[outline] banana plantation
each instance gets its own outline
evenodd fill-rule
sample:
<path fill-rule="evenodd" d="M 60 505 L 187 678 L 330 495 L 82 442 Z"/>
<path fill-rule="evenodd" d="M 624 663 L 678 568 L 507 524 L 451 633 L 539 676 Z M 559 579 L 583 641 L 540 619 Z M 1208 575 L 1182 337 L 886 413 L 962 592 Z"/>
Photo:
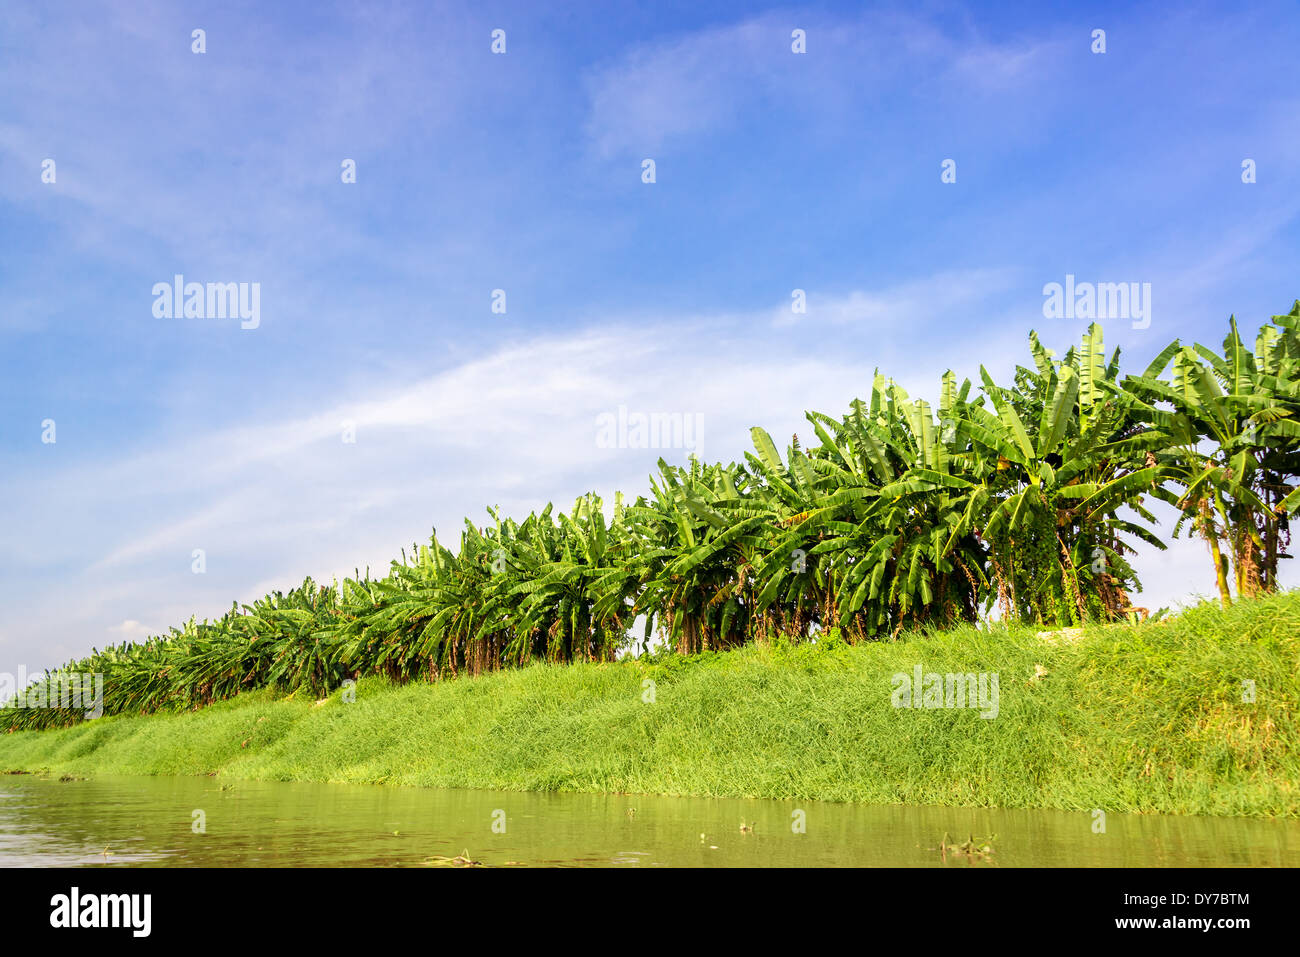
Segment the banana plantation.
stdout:
<path fill-rule="evenodd" d="M 1171 342 L 1143 372 L 1121 374 L 1118 349 L 1108 356 L 1097 324 L 1060 357 L 1030 334 L 1029 363 L 1000 385 L 981 366 L 979 383 L 943 376 L 933 405 L 877 373 L 868 393 L 840 417 L 808 411 L 808 431 L 782 447 L 759 427 L 742 463 L 659 465 L 644 496 L 582 497 L 568 511 L 550 506 L 519 520 L 492 511 L 482 527 L 467 521 L 454 550 L 435 536 L 395 560 L 385 577 L 362 575 L 325 585 L 312 581 L 232 609 L 217 621 L 187 622 L 166 635 L 96 651 L 62 670 L 104 675 L 104 714 L 194 709 L 257 687 L 324 695 L 348 679 L 381 674 L 398 681 L 428 680 L 538 662 L 607 661 L 659 637 L 681 654 L 832 632 L 852 643 L 994 618 L 1055 628 L 1144 615 L 1132 596 L 1141 588 L 1129 561 L 1138 542 L 1163 550 L 1152 505 L 1161 500 L 1178 516 L 1168 533 L 1196 536 L 1206 547 L 1204 585 L 1224 602 L 1276 589 L 1289 542 L 1289 518 L 1300 506 L 1300 306 L 1273 318 L 1247 343 L 1232 319 L 1220 348 Z M 10 730 L 60 726 L 82 719 L 70 708 L 9 707 L 1 722 Z"/>

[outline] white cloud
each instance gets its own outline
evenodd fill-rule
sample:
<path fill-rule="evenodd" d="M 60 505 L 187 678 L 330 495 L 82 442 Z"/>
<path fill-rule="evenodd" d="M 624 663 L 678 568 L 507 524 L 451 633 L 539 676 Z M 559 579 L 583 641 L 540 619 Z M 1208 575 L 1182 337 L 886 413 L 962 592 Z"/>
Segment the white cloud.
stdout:
<path fill-rule="evenodd" d="M 1007 291 L 1015 281 L 1015 272 L 1007 269 L 972 269 L 945 272 L 919 280 L 906 281 L 878 291 L 855 290 L 845 295 L 818 296 L 814 290 L 808 290 L 807 312 L 796 314 L 788 303 L 776 308 L 773 318 L 774 325 L 869 323 L 879 327 L 914 328 L 950 318 L 954 309 L 974 310 L 996 293 Z"/>
<path fill-rule="evenodd" d="M 1021 90 L 1053 72 L 1053 55 L 1059 55 L 1060 41 L 990 43 L 966 28 L 944 30 L 916 15 L 873 14 L 859 19 L 825 19 L 818 15 L 771 13 L 721 27 L 701 30 L 636 46 L 590 70 L 585 78 L 590 105 L 586 130 L 591 147 L 600 158 L 643 157 L 692 137 L 720 134 L 742 120 L 745 111 L 762 110 L 774 103 L 836 119 L 898 89 L 914 94 L 919 83 L 930 92 L 948 87 L 979 92 Z M 791 30 L 794 23 L 807 32 L 808 53 L 791 53 Z M 853 81 L 846 83 L 843 70 L 852 70 Z"/>
<path fill-rule="evenodd" d="M 677 138 L 714 129 L 734 118 L 732 112 L 736 95 L 766 71 L 764 53 L 768 62 L 780 49 L 780 34 L 769 24 L 749 23 L 689 34 L 673 40 L 632 49 L 618 61 L 596 70 L 586 79 L 592 105 L 587 131 L 598 154 L 605 158 L 629 151 L 646 155 Z"/>
<path fill-rule="evenodd" d="M 130 619 L 105 629 L 114 636 L 114 644 L 126 641 L 139 641 L 157 634 L 160 629 L 149 627 L 134 619 Z"/>

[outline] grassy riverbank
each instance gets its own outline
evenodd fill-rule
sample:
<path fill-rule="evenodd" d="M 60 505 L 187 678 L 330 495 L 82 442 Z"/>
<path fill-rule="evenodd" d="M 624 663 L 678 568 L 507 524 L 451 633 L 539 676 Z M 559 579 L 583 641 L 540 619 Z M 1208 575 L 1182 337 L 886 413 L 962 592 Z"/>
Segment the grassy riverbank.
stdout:
<path fill-rule="evenodd" d="M 78 774 L 219 775 L 223 778 L 366 782 L 424 786 L 802 798 L 847 801 L 1300 817 L 1300 592 L 1240 603 L 1227 612 L 1206 604 L 1164 624 L 1087 628 L 1077 642 L 1050 645 L 1029 629 L 956 630 L 904 641 L 833 646 L 756 647 L 665 661 L 540 666 L 433 684 L 396 685 L 363 679 L 351 704 L 337 691 L 323 703 L 257 691 L 183 716 L 105 717 L 60 730 L 0 736 L 0 769 Z M 999 680 L 998 714 L 985 720 L 978 710 L 893 708 L 891 677 L 919 666 L 926 672 L 997 673 Z M 1254 681 L 1255 702 L 1243 702 L 1243 681 Z M 654 703 L 643 702 L 647 677 L 654 682 Z"/>

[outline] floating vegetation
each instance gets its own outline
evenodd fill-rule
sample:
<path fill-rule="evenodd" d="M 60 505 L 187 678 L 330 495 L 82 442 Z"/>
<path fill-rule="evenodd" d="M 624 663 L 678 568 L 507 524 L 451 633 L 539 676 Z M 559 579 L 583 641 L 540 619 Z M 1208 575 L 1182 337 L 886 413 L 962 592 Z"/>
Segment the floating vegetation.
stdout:
<path fill-rule="evenodd" d="M 427 866 L 472 867 L 482 867 L 489 866 L 480 861 L 473 860 L 466 849 L 463 854 L 453 857 L 435 856 L 422 862 Z M 514 864 L 519 862 L 505 862 L 509 864 Z"/>
<path fill-rule="evenodd" d="M 949 843 L 949 833 L 945 832 L 938 848 L 942 860 L 946 862 L 950 856 L 957 859 L 965 858 L 969 862 L 992 863 L 993 845 L 996 836 L 989 837 L 978 843 L 971 834 L 966 841 L 959 843 Z"/>

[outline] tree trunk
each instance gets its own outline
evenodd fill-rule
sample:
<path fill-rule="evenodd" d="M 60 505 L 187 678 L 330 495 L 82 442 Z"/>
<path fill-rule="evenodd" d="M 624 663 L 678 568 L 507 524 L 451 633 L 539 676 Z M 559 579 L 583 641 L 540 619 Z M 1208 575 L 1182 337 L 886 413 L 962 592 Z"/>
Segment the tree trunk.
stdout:
<path fill-rule="evenodd" d="M 1209 503 L 1207 499 L 1202 499 L 1200 504 L 1201 522 L 1201 533 L 1208 543 L 1216 571 L 1216 580 L 1223 608 L 1228 608 L 1231 604 L 1231 598 L 1228 577 L 1229 572 L 1227 559 L 1222 553 L 1217 532 L 1215 528 Z"/>

